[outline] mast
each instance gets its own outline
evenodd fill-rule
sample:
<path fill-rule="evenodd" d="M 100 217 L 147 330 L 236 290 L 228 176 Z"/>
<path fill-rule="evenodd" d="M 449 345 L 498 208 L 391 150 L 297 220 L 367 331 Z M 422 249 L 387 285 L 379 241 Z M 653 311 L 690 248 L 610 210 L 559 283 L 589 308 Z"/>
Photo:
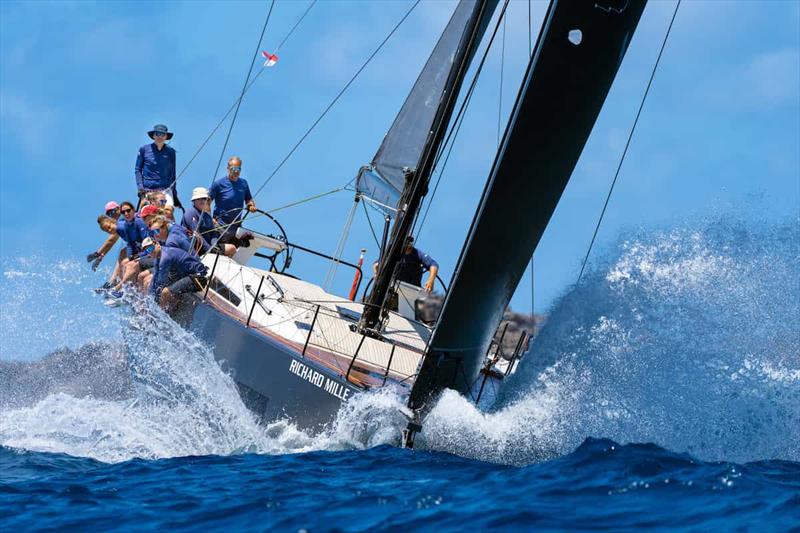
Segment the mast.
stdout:
<path fill-rule="evenodd" d="M 409 407 L 422 408 L 431 396 L 448 387 L 465 394 L 469 392 L 493 335 L 567 184 L 606 98 L 641 16 L 647 0 L 596 0 L 589 2 L 569 0 L 552 0 L 494 163 L 421 368 L 409 398 Z"/>
<path fill-rule="evenodd" d="M 406 238 L 409 234 L 415 217 L 427 190 L 436 154 L 441 145 L 456 102 L 457 96 L 475 51 L 499 0 L 461 0 L 409 96 L 376 155 L 371 166 L 362 168 L 358 178 L 359 187 L 384 194 L 383 203 L 389 203 L 393 197 L 391 190 L 403 189 L 397 202 L 396 219 L 386 251 L 381 257 L 376 280 L 368 299 L 359 326 L 364 329 L 373 329 L 378 322 L 397 265 L 403 253 Z M 439 92 L 426 90 L 427 71 L 432 76 L 447 74 Z M 414 115 L 425 115 L 425 107 L 434 112 L 431 120 L 419 119 Z M 438 97 L 436 108 L 432 110 L 429 103 L 431 92 Z M 413 147 L 408 138 L 416 136 L 425 140 Z M 442 65 L 448 63 L 450 68 L 442 71 Z M 398 142 L 398 132 L 406 137 Z M 407 160 L 415 155 L 420 156 L 415 160 Z"/>

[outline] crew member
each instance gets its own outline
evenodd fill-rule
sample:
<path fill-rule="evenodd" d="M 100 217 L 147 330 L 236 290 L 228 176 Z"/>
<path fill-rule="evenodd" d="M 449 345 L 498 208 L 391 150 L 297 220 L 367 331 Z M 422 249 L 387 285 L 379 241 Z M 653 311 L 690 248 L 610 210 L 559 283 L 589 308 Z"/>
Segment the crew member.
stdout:
<path fill-rule="evenodd" d="M 168 132 L 167 126 L 158 123 L 147 134 L 154 142 L 141 146 L 138 152 L 135 169 L 136 182 L 140 200 L 150 191 L 163 191 L 166 197 L 166 204 L 182 207 L 177 195 L 176 184 L 176 151 L 165 143 L 173 137 L 173 132 Z"/>
<path fill-rule="evenodd" d="M 404 251 L 398 264 L 395 279 L 401 281 L 417 286 L 421 286 L 426 292 L 431 292 L 434 286 L 439 267 L 438 263 L 429 255 L 425 253 L 413 246 L 414 240 L 412 236 L 408 236 L 406 240 Z M 422 284 L 422 275 L 425 270 L 429 272 L 428 278 L 424 284 Z M 374 273 L 377 275 L 378 264 L 376 261 L 373 266 Z"/>
<path fill-rule="evenodd" d="M 214 248 L 213 241 L 220 235 L 215 227 L 210 208 L 210 198 L 208 190 L 203 187 L 196 187 L 192 192 L 192 201 L 193 205 L 185 211 L 182 219 L 181 224 L 193 237 L 196 244 L 199 248 L 200 253 L 203 254 Z M 232 244 L 220 244 L 214 251 L 220 250 L 227 256 L 232 257 L 236 251 L 236 247 Z"/>
<path fill-rule="evenodd" d="M 256 206 L 246 180 L 241 177 L 242 160 L 238 157 L 233 155 L 228 161 L 228 174 L 215 180 L 209 190 L 209 195 L 214 203 L 214 218 L 223 227 L 220 242 L 234 243 L 238 242 L 235 235 L 240 224 L 242 212 L 245 206 L 250 212 L 256 211 Z"/>
<path fill-rule="evenodd" d="M 151 238 L 147 238 L 143 243 L 143 249 L 148 252 L 149 256 L 154 257 L 157 261 L 150 290 L 163 309 L 170 311 L 178 302 L 178 297 L 182 294 L 199 291 L 202 287 L 201 283 L 207 272 L 207 267 L 196 257 L 179 248 L 169 247 L 163 247 Z"/>
<path fill-rule="evenodd" d="M 148 229 L 143 220 L 137 215 L 131 202 L 125 201 L 120 206 L 122 217 L 117 223 L 116 230 L 119 235 L 126 243 L 126 250 L 127 258 L 121 262 L 121 267 L 124 271 L 121 281 L 115 286 L 112 296 L 117 298 L 122 296 L 120 291 L 125 283 L 134 279 L 139 272 L 139 267 L 137 259 L 137 255 L 141 248 L 141 244 L 144 239 L 148 237 Z"/>

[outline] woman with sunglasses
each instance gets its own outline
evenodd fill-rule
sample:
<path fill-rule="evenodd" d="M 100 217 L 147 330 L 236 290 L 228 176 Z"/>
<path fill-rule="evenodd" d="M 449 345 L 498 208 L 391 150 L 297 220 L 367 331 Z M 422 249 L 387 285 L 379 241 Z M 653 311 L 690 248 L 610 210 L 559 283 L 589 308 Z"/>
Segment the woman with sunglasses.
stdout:
<path fill-rule="evenodd" d="M 148 237 L 148 229 L 145 223 L 137 214 L 132 203 L 125 201 L 120 206 L 120 210 L 122 217 L 117 223 L 116 229 L 118 234 L 126 243 L 126 258 L 120 263 L 124 273 L 121 280 L 114 288 L 113 297 L 121 297 L 121 290 L 124 284 L 135 279 L 139 272 L 139 266 L 136 258 L 141 249 L 141 244 L 144 239 Z"/>

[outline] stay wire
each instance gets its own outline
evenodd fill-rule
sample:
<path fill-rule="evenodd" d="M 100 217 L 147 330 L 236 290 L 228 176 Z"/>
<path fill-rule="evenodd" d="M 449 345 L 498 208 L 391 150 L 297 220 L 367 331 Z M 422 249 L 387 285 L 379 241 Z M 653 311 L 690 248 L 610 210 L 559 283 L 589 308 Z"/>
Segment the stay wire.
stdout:
<path fill-rule="evenodd" d="M 339 92 L 319 116 L 291 149 L 267 178 L 264 182 L 256 191 L 253 195 L 254 199 L 274 177 L 283 166 L 309 135 L 337 102 L 345 92 L 388 41 L 416 7 L 422 0 L 416 0 L 414 3 L 384 39 Z"/>
<path fill-rule="evenodd" d="M 269 21 L 274 8 L 275 0 L 272 0 L 254 53 L 248 71 L 241 93 L 237 101 L 235 109 L 225 140 L 214 172 L 211 179 L 212 185 L 216 178 L 228 144 L 234 126 L 237 119 L 239 110 L 250 80 L 255 63 L 259 55 L 261 48 L 261 44 Z"/>
<path fill-rule="evenodd" d="M 369 227 L 378 249 L 380 252 L 381 245 L 373 226 L 370 216 L 365 203 L 362 203 L 362 205 Z"/>
<path fill-rule="evenodd" d="M 276 55 L 282 47 L 307 15 L 317 2 L 317 0 L 312 0 L 307 8 L 290 30 L 287 34 L 281 41 L 275 50 Z"/>
<path fill-rule="evenodd" d="M 634 121 L 629 133 L 624 149 L 613 179 L 590 243 L 581 266 L 580 272 L 575 284 L 578 284 L 582 277 L 590 254 L 612 194 L 619 175 L 642 111 L 660 61 L 663 53 L 681 2 L 681 0 L 678 0 L 675 7 L 672 17 L 648 82 Z"/>
<path fill-rule="evenodd" d="M 506 33 L 506 20 L 504 16 L 503 21 L 503 29 L 501 51 L 500 76 L 498 106 L 497 133 L 497 145 L 499 149 L 501 134 L 501 122 L 502 110 L 503 88 L 504 64 Z"/>
<path fill-rule="evenodd" d="M 250 90 L 257 80 L 266 69 L 262 67 L 256 74 L 250 82 L 243 94 L 238 97 L 229 108 L 223 117 L 219 121 L 183 168 L 178 174 L 176 179 L 170 187 L 180 179 L 189 167 L 222 125 L 227 119 L 237 106 L 245 94 Z M 275 51 L 278 52 L 299 25 L 314 5 L 316 4 L 317 0 L 312 0 L 310 5 L 283 39 Z"/>

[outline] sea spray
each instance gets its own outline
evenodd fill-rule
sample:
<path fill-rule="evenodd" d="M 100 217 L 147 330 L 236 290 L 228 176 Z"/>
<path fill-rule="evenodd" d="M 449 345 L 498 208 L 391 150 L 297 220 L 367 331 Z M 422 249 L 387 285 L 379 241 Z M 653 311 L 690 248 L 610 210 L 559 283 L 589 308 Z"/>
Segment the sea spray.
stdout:
<path fill-rule="evenodd" d="M 431 412 L 420 441 L 428 447 L 492 461 L 527 463 L 548 455 L 567 454 L 589 436 L 610 438 L 618 442 L 652 442 L 675 451 L 687 451 L 703 459 L 742 461 L 764 458 L 800 460 L 800 227 L 796 221 L 780 225 L 752 225 L 724 219 L 698 227 L 627 236 L 550 310 L 547 323 L 519 371 L 509 381 L 493 413 L 478 413 L 467 400 L 448 391 Z"/>
<path fill-rule="evenodd" d="M 447 391 L 432 410 L 415 445 L 496 462 L 526 464 L 573 451 L 587 436 L 606 437 L 622 443 L 651 441 L 677 452 L 687 451 L 703 459 L 743 461 L 758 458 L 799 459 L 800 449 L 800 233 L 798 224 L 756 225 L 726 221 L 658 233 L 644 232 L 621 239 L 588 273 L 581 285 L 571 288 L 551 309 L 546 326 L 517 374 L 510 379 L 492 413 L 482 413 L 457 394 Z M 46 261 L 29 261 L 4 267 L 2 294 L 12 296 L 17 321 L 5 315 L 0 322 L 4 351 L 37 347 L 79 346 L 79 339 L 104 341 L 94 344 L 95 356 L 117 361 L 122 349 L 132 364 L 111 366 L 126 375 L 108 381 L 120 385 L 107 397 L 77 384 L 91 384 L 91 370 L 65 388 L 61 372 L 52 369 L 45 397 L 14 389 L 23 403 L 0 405 L 0 445 L 32 450 L 60 452 L 114 462 L 135 458 L 164 458 L 190 455 L 255 453 L 276 454 L 365 448 L 381 444 L 398 444 L 408 416 L 400 391 L 389 389 L 355 395 L 322 434 L 307 434 L 285 419 L 260 426 L 240 400 L 231 377 L 217 365 L 209 347 L 152 306 L 135 315 L 127 308 L 108 310 L 90 290 L 93 279 L 81 273 L 86 265 L 67 261 L 54 270 Z M 0 383 L 6 389 L 24 384 Z"/>

